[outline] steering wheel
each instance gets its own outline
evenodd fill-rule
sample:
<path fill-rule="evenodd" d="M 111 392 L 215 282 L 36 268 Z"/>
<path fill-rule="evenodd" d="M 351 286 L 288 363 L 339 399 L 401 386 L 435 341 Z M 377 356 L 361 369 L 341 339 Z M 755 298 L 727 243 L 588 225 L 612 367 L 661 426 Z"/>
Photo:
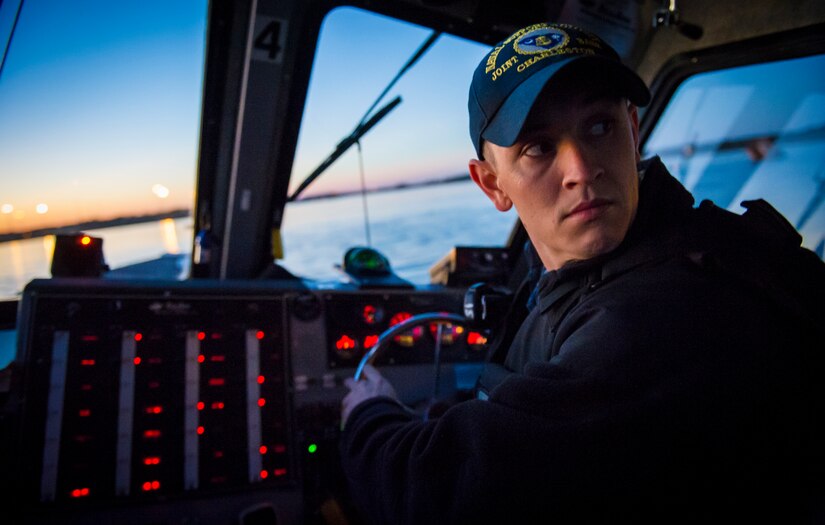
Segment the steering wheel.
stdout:
<path fill-rule="evenodd" d="M 468 321 L 467 317 L 447 312 L 429 312 L 413 316 L 396 325 L 390 327 L 380 334 L 378 340 L 362 358 L 357 367 L 353 377 L 355 381 L 360 380 L 364 367 L 368 364 L 372 364 L 380 353 L 384 350 L 396 335 L 403 333 L 423 324 L 437 324 L 437 330 L 435 340 L 434 358 L 435 370 L 435 379 L 434 390 L 432 399 L 436 400 L 438 396 L 442 331 L 443 325 L 450 324 L 466 325 Z"/>

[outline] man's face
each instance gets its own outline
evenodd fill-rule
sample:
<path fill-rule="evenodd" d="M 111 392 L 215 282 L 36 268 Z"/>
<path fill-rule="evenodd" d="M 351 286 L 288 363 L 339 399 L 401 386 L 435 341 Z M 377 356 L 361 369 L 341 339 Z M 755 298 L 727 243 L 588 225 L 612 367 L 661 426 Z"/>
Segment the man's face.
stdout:
<path fill-rule="evenodd" d="M 485 160 L 470 160 L 470 175 L 499 209 L 504 212 L 514 206 L 545 266 L 549 269 L 557 269 L 569 261 L 589 259 L 615 249 L 624 238 L 635 216 L 638 203 L 638 118 L 635 107 L 616 97 L 596 96 L 572 82 L 561 82 L 537 101 L 516 143 L 508 148 L 485 142 Z"/>

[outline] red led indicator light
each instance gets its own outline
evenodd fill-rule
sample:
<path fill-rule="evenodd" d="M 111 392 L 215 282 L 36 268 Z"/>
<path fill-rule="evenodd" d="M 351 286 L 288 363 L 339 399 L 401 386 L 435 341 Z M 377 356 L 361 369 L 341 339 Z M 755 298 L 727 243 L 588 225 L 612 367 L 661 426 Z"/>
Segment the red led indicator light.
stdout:
<path fill-rule="evenodd" d="M 205 403 L 201 401 L 199 401 L 196 405 L 197 410 L 203 410 L 205 407 Z"/>
<path fill-rule="evenodd" d="M 95 335 L 85 335 L 81 337 L 81 340 L 85 342 L 94 342 L 99 340 L 99 337 Z"/>
<path fill-rule="evenodd" d="M 372 334 L 374 335 L 367 335 L 364 339 L 364 348 L 370 348 L 374 346 L 378 341 L 380 336 Z"/>
<path fill-rule="evenodd" d="M 135 357 L 133 360 L 134 365 L 139 365 L 141 362 L 141 358 L 139 357 Z"/>
<path fill-rule="evenodd" d="M 273 472 L 276 477 L 281 477 L 286 475 L 287 473 L 287 469 L 285 468 L 278 468 L 273 470 L 275 471 Z"/>
<path fill-rule="evenodd" d="M 265 379 L 263 375 L 259 375 L 257 378 L 257 382 L 258 384 L 262 384 L 264 383 Z"/>
<path fill-rule="evenodd" d="M 147 481 L 142 484 L 142 488 L 144 492 L 154 491 L 158 490 L 160 487 L 160 482 L 156 480 L 152 480 L 154 481 Z"/>
<path fill-rule="evenodd" d="M 412 317 L 412 315 L 408 312 L 399 312 L 393 316 L 390 320 L 390 326 L 394 326 Z"/>
<path fill-rule="evenodd" d="M 224 362 L 225 360 L 225 356 L 223 355 L 212 355 L 214 356 L 210 356 L 210 361 L 215 362 Z"/>
<path fill-rule="evenodd" d="M 208 385 L 211 386 L 222 386 L 226 383 L 224 378 L 210 378 L 208 381 Z"/>
<path fill-rule="evenodd" d="M 263 445 L 259 447 L 259 453 L 262 455 L 266 454 L 268 450 L 266 446 L 264 445 Z"/>
<path fill-rule="evenodd" d="M 264 332 L 262 331 L 257 331 L 256 334 L 256 338 L 260 340 L 264 338 L 265 336 Z"/>
<path fill-rule="evenodd" d="M 86 497 L 88 496 L 90 492 L 89 488 L 85 487 L 81 488 L 77 488 L 72 490 L 70 494 L 72 498 L 77 498 Z"/>
<path fill-rule="evenodd" d="M 261 479 L 265 479 L 268 477 L 268 473 L 266 470 L 262 470 L 260 473 L 260 475 Z"/>
<path fill-rule="evenodd" d="M 395 336 L 392 340 L 399 345 L 405 347 L 411 347 L 423 336 L 423 327 L 420 326 L 413 328 L 409 331 Z M 412 317 L 412 314 L 408 312 L 399 312 L 390 319 L 390 326 L 394 326 L 403 322 Z"/>
<path fill-rule="evenodd" d="M 160 438 L 162 434 L 160 430 L 156 429 L 150 429 L 145 431 L 144 432 L 143 434 L 145 439 L 155 439 Z"/>
<path fill-rule="evenodd" d="M 338 350 L 350 350 L 356 348 L 356 341 L 352 338 L 346 335 L 342 335 L 335 343 Z"/>
<path fill-rule="evenodd" d="M 148 466 L 159 465 L 161 461 L 160 457 L 158 456 L 148 456 L 150 457 L 145 457 L 143 460 L 143 464 Z"/>
<path fill-rule="evenodd" d="M 487 340 L 483 335 L 477 332 L 470 331 L 467 336 L 467 340 L 468 344 L 473 345 L 481 345 L 486 344 Z"/>
<path fill-rule="evenodd" d="M 202 363 L 205 361 L 205 357 L 203 354 L 199 354 L 197 358 L 198 363 Z"/>
<path fill-rule="evenodd" d="M 154 405 L 156 406 L 149 406 L 145 408 L 145 412 L 148 414 L 159 414 L 163 412 L 163 408 L 159 405 Z"/>
<path fill-rule="evenodd" d="M 203 435 L 205 431 L 205 430 L 204 426 L 198 426 L 196 431 L 198 435 Z"/>
<path fill-rule="evenodd" d="M 379 319 L 379 311 L 375 306 L 371 305 L 366 305 L 362 311 L 362 318 L 364 319 L 365 323 L 371 325 L 376 323 Z"/>
<path fill-rule="evenodd" d="M 261 407 L 265 406 L 266 402 L 267 401 L 263 398 L 259 398 L 257 402 L 258 406 Z"/>
<path fill-rule="evenodd" d="M 143 337 L 141 333 L 136 333 L 134 336 L 134 340 L 137 341 L 141 341 Z"/>
<path fill-rule="evenodd" d="M 82 417 L 89 417 L 91 414 L 91 410 L 89 409 L 83 409 L 79 410 L 79 416 Z"/>
<path fill-rule="evenodd" d="M 82 365 L 80 366 L 94 366 L 95 364 L 96 363 L 94 359 L 82 359 L 80 364 Z"/>
<path fill-rule="evenodd" d="M 224 402 L 221 401 L 211 402 L 211 409 L 216 410 L 222 410 L 226 407 L 225 406 Z"/>
<path fill-rule="evenodd" d="M 205 332 L 198 332 L 197 337 L 198 340 L 203 341 L 206 337 L 206 336 Z"/>

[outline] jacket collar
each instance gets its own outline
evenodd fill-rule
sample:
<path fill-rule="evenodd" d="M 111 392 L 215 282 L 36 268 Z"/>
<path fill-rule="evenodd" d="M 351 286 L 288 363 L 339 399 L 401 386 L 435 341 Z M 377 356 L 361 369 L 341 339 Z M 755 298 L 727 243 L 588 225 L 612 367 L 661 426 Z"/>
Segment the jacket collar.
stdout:
<path fill-rule="evenodd" d="M 576 290 L 616 276 L 653 260 L 668 258 L 682 244 L 680 236 L 673 235 L 673 225 L 683 222 L 693 207 L 694 198 L 667 170 L 657 155 L 656 156 L 639 163 L 640 185 L 639 206 L 634 221 L 622 243 L 612 252 L 587 260 L 571 262 L 556 270 L 545 272 L 538 282 L 538 306 L 545 311 L 564 299 Z"/>

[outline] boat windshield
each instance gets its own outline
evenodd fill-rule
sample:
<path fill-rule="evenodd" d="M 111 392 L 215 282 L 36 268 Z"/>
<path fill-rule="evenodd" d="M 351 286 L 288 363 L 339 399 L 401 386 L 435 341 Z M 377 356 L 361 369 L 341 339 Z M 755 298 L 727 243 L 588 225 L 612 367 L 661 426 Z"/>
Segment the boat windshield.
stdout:
<path fill-rule="evenodd" d="M 467 93 L 474 68 L 488 47 L 444 33 L 393 85 L 395 76 L 433 34 L 429 29 L 351 7 L 342 7 L 328 13 L 321 28 L 291 179 L 290 196 L 361 122 L 400 96 L 400 102 L 286 207 L 283 223 L 284 266 L 293 273 L 322 280 L 340 278 L 337 267 L 349 247 L 370 246 L 384 254 L 398 275 L 416 284 L 430 283 L 429 268 L 455 246 L 504 246 L 516 220 L 515 212 L 499 213 L 469 178 L 466 164 L 474 154 L 468 134 Z M 375 104 L 386 87 L 393 87 Z M 376 110 L 364 115 L 373 104 Z"/>

